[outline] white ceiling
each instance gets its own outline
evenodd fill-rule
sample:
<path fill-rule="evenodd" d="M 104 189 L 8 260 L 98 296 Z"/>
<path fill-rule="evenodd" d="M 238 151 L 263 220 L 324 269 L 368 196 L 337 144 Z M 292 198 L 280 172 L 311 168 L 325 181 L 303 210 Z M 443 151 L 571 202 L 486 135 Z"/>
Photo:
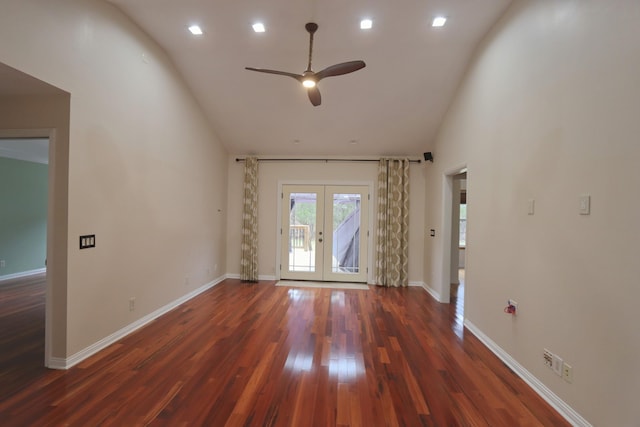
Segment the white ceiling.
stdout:
<path fill-rule="evenodd" d="M 181 72 L 210 119 L 215 130 L 229 151 L 235 154 L 300 155 L 418 155 L 430 149 L 439 125 L 478 43 L 504 12 L 511 0 L 426 0 L 420 1 L 312 0 L 230 1 L 198 0 L 108 0 L 114 3 L 163 47 Z M 328 78 L 319 83 L 323 104 L 313 108 L 300 84 L 288 77 L 245 71 L 245 66 L 302 73 L 307 66 L 308 34 L 303 27 L 309 20 L 319 24 L 314 43 L 313 68 L 316 72 L 330 65 L 351 60 L 365 60 L 367 67 L 352 74 Z M 430 26 L 432 18 L 440 14 L 448 16 L 447 26 L 438 30 Z M 193 23 L 200 24 L 205 36 L 193 37 L 186 28 Z M 365 31 L 359 29 L 359 21 L 364 17 L 373 19 L 373 29 Z M 253 33 L 251 26 L 256 21 L 264 22 L 267 31 L 261 34 Z"/>
<path fill-rule="evenodd" d="M 184 77 L 224 145 L 231 154 L 361 156 L 402 155 L 419 156 L 430 149 L 436 132 L 475 49 L 484 36 L 505 11 L 511 0 L 425 0 L 421 1 L 309 0 L 234 1 L 196 0 L 107 0 L 117 6 L 163 47 Z M 364 60 L 368 66 L 354 73 L 323 79 L 319 85 L 323 105 L 312 107 L 301 84 L 288 77 L 246 71 L 245 66 L 302 73 L 307 66 L 308 35 L 303 26 L 310 20 L 320 25 L 314 41 L 313 69 L 317 72 L 330 65 L 351 60 Z M 0 94 L 25 94 L 60 91 L 53 87 L 0 64 Z M 444 28 L 432 28 L 430 24 L 435 15 L 445 15 L 449 20 Z M 199 24 L 206 34 L 199 37 L 192 36 L 186 28 L 193 23 Z M 261 34 L 253 33 L 251 26 L 255 21 L 263 21 L 268 31 Z M 359 21 L 364 17 L 373 19 L 373 29 L 359 30 Z"/>

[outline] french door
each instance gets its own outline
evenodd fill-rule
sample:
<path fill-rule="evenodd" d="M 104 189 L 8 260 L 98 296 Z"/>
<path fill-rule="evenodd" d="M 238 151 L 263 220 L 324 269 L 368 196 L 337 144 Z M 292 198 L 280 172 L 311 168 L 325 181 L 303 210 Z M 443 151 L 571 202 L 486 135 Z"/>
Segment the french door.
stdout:
<path fill-rule="evenodd" d="M 355 282 L 367 282 L 368 209 L 369 186 L 282 185 L 282 219 L 281 268 L 280 277 L 284 279 Z"/>

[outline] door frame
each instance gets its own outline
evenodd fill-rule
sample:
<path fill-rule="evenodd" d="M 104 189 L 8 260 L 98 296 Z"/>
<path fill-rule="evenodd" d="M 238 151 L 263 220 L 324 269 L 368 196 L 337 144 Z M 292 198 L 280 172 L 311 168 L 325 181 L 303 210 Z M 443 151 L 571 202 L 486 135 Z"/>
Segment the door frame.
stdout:
<path fill-rule="evenodd" d="M 467 165 L 463 164 L 444 172 L 443 177 L 442 204 L 442 221 L 441 225 L 442 231 L 441 247 L 442 259 L 440 289 L 440 297 L 439 301 L 445 303 L 450 303 L 451 273 L 451 267 L 452 259 L 451 255 L 452 247 L 452 234 L 453 202 L 454 176 L 467 172 L 467 189 L 469 184 L 469 178 Z M 466 287 L 467 281 L 464 282 Z"/>
<path fill-rule="evenodd" d="M 282 204 L 283 200 L 281 196 L 283 192 L 283 185 L 310 185 L 333 186 L 367 186 L 370 196 L 368 212 L 364 213 L 368 215 L 367 228 L 368 237 L 367 258 L 367 284 L 374 284 L 373 259 L 373 207 L 376 200 L 373 181 L 346 181 L 324 180 L 279 180 L 277 195 L 278 199 L 277 206 L 276 241 L 276 262 L 275 266 L 276 274 L 276 280 L 281 280 L 281 271 L 280 267 L 282 263 L 281 250 L 282 243 L 281 232 L 283 226 L 282 221 Z"/>
<path fill-rule="evenodd" d="M 52 272 L 56 267 L 54 251 L 56 247 L 56 242 L 60 241 L 63 237 L 56 227 L 54 219 L 54 202 L 56 198 L 56 189 L 55 182 L 58 170 L 55 159 L 56 149 L 56 128 L 40 128 L 24 129 L 0 129 L 0 138 L 9 139 L 36 138 L 48 138 L 48 144 L 47 211 L 46 240 L 46 256 L 47 260 L 45 286 L 45 323 L 44 346 L 44 358 L 43 365 L 48 368 L 60 368 L 54 361 L 52 351 L 54 335 L 53 326 L 54 301 L 52 296 L 57 285 L 54 281 L 55 276 Z"/>

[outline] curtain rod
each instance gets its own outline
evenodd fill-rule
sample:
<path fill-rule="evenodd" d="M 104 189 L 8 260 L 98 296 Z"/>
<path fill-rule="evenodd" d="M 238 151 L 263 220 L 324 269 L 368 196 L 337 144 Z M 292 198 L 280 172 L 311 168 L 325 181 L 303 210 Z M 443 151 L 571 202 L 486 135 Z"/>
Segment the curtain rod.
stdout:
<path fill-rule="evenodd" d="M 312 161 L 335 162 L 379 162 L 380 159 L 346 159 L 314 158 L 258 158 L 257 161 Z M 409 162 L 412 163 L 421 163 L 421 160 L 417 159 L 410 159 Z M 245 158 L 236 158 L 236 162 L 241 162 L 245 161 Z"/>

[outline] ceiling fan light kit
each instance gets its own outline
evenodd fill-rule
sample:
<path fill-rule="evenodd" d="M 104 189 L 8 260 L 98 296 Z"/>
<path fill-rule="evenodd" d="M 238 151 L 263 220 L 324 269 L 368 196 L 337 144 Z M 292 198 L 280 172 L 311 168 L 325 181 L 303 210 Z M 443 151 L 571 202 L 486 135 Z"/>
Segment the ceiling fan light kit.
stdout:
<path fill-rule="evenodd" d="M 318 26 L 316 23 L 310 22 L 304 26 L 310 36 L 308 63 L 307 69 L 301 74 L 287 72 L 275 70 L 247 67 L 244 68 L 248 70 L 265 73 L 288 76 L 293 78 L 300 82 L 307 89 L 307 93 L 312 105 L 317 106 L 321 105 L 321 96 L 319 91 L 317 85 L 323 78 L 342 75 L 354 72 L 367 66 L 362 60 L 358 60 L 341 63 L 330 66 L 316 73 L 312 71 L 311 66 L 312 61 L 314 33 L 318 30 Z"/>

